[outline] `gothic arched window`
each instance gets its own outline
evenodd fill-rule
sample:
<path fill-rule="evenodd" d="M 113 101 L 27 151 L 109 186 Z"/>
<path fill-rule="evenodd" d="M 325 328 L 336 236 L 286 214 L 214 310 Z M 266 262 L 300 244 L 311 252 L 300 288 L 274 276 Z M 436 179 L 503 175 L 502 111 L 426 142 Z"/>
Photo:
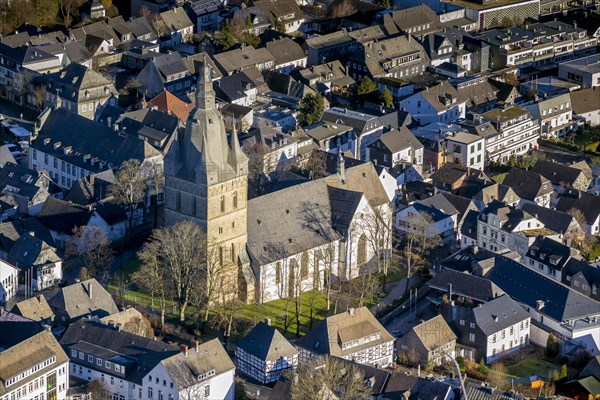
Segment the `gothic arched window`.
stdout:
<path fill-rule="evenodd" d="M 225 212 L 225 197 L 223 196 L 221 196 L 220 202 L 220 206 L 221 212 Z"/>
<path fill-rule="evenodd" d="M 234 192 L 233 199 L 233 208 L 236 209 L 237 209 L 238 205 L 238 196 L 237 192 Z"/>

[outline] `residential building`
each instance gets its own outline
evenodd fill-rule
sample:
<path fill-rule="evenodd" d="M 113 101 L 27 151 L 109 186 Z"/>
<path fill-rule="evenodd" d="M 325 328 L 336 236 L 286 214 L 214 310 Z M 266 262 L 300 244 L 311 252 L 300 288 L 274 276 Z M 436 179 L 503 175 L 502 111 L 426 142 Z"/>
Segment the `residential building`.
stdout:
<path fill-rule="evenodd" d="M 470 173 L 468 167 L 452 163 L 448 163 L 442 165 L 431 177 L 433 185 L 440 190 L 448 192 L 452 192 L 461 186 Z"/>
<path fill-rule="evenodd" d="M 195 24 L 190 19 L 182 7 L 177 7 L 160 13 L 159 17 L 162 22 L 165 29 L 164 35 L 167 36 L 168 40 L 162 43 L 170 47 L 175 47 L 183 43 L 190 41 L 193 33 Z"/>
<path fill-rule="evenodd" d="M 348 63 L 348 74 L 358 82 L 364 77 L 368 77 L 372 79 L 384 77 L 402 78 L 406 79 L 412 77 L 422 74 L 430 63 L 430 60 L 422 46 L 410 36 L 401 35 L 395 37 L 385 38 L 377 41 L 366 43 L 350 55 Z"/>
<path fill-rule="evenodd" d="M 586 171 L 582 169 L 556 162 L 544 160 L 538 160 L 531 170 L 543 176 L 552 182 L 554 189 L 557 193 L 562 193 L 567 189 L 573 189 L 581 191 L 586 191 L 590 185 L 592 178 L 589 172 L 589 165 Z"/>
<path fill-rule="evenodd" d="M 493 283 L 485 278 L 445 268 L 435 275 L 432 279 L 427 282 L 427 286 L 439 297 L 447 296 L 449 304 L 453 302 L 458 303 L 471 301 L 476 306 L 487 303 L 505 293 Z M 461 301 L 461 297 L 467 300 Z M 456 255 L 462 257 L 461 253 Z"/>
<path fill-rule="evenodd" d="M 588 36 L 586 30 L 558 21 L 522 25 L 522 20 L 520 24 L 501 29 L 494 29 L 482 33 L 477 37 L 490 44 L 490 68 L 495 69 L 501 69 L 507 66 L 525 67 L 543 65 L 551 63 L 559 63 L 576 58 L 588 56 L 596 53 L 597 38 Z M 565 78 L 559 71 L 559 78 Z"/>
<path fill-rule="evenodd" d="M 176 116 L 167 114 L 150 108 L 143 108 L 138 110 L 122 113 L 114 122 L 112 127 L 119 130 L 124 134 L 132 135 L 150 144 L 163 155 L 167 153 L 171 146 L 173 141 L 179 131 L 180 121 Z"/>
<path fill-rule="evenodd" d="M 56 106 L 47 108 L 38 118 L 34 130 L 34 138 L 31 144 L 29 160 L 29 168 L 38 171 L 46 170 L 55 183 L 63 189 L 68 189 L 80 178 L 120 166 L 124 161 L 134 158 L 142 162 L 158 162 L 162 160 L 161 154 L 149 143 L 132 135 L 120 135 L 114 130 L 102 124 L 95 122 Z"/>
<path fill-rule="evenodd" d="M 361 49 L 370 42 L 384 39 L 388 36 L 379 25 L 369 27 L 355 30 L 339 29 L 331 33 L 307 39 L 306 43 L 308 50 L 308 65 L 312 66 L 334 62 L 345 56 L 353 54 Z"/>
<path fill-rule="evenodd" d="M 572 257 L 581 257 L 578 251 L 570 247 L 550 238 L 542 236 L 538 236 L 529 248 L 527 252 L 522 259 L 522 263 L 530 268 L 537 270 L 537 272 L 548 276 L 560 282 L 565 280 L 562 274 L 563 270 Z"/>
<path fill-rule="evenodd" d="M 593 127 L 600 125 L 600 89 L 593 87 L 574 92 L 571 99 L 572 101 L 573 114 L 578 117 L 583 119 L 586 125 Z"/>
<path fill-rule="evenodd" d="M 52 180 L 48 173 L 42 170 L 33 170 L 16 164 L 8 163 L 0 170 L 0 192 L 11 195 L 18 208 L 16 212 L 25 213 L 34 216 L 38 214 L 46 199 L 51 196 L 58 197 L 62 197 L 62 191 Z"/>
<path fill-rule="evenodd" d="M 591 88 L 600 86 L 600 54 L 595 54 L 579 58 L 569 61 L 560 63 L 558 67 L 558 76 L 563 79 L 580 84 L 583 88 Z"/>
<path fill-rule="evenodd" d="M 511 170 L 505 178 L 503 184 L 512 188 L 515 193 L 519 196 L 520 200 L 519 206 L 528 202 L 546 207 L 550 207 L 553 191 L 553 187 L 551 181 L 540 174 L 531 170 L 525 170 L 518 168 L 512 168 Z"/>
<path fill-rule="evenodd" d="M 485 162 L 485 139 L 479 136 L 464 132 L 458 132 L 446 137 L 446 145 L 448 161 L 465 166 L 472 169 L 483 171 Z"/>
<path fill-rule="evenodd" d="M 357 309 L 351 308 L 344 312 L 331 316 L 320 322 L 304 336 L 296 341 L 295 346 L 300 350 L 300 361 L 306 362 L 319 356 L 326 355 L 338 357 L 362 364 L 372 365 L 380 368 L 384 368 L 392 364 L 394 358 L 393 345 L 394 339 L 365 306 Z"/>
<path fill-rule="evenodd" d="M 28 299 L 18 302 L 11 311 L 13 313 L 41 324 L 42 325 L 51 325 L 54 319 L 54 315 L 43 294 L 39 294 Z"/>
<path fill-rule="evenodd" d="M 116 105 L 118 93 L 112 83 L 97 72 L 78 63 L 72 63 L 57 72 L 46 76 L 47 82 L 45 86 L 46 91 L 44 105 L 49 106 L 55 103 L 57 94 L 60 97 L 61 107 L 72 112 L 94 121 L 98 108 L 102 107 L 106 104 Z"/>
<path fill-rule="evenodd" d="M 338 107 L 332 107 L 324 112 L 321 119 L 330 123 L 351 126 L 358 137 L 358 151 L 357 158 L 362 160 L 366 159 L 368 145 L 373 142 L 386 131 L 395 128 L 399 127 L 392 123 L 386 123 L 382 117 Z"/>
<path fill-rule="evenodd" d="M 389 13 L 383 14 L 383 25 L 389 36 L 401 33 L 409 34 L 417 38 L 421 38 L 426 35 L 441 29 L 441 25 L 438 16 L 430 7 L 425 4 L 402 9 Z"/>
<path fill-rule="evenodd" d="M 181 56 L 178 52 L 174 52 L 167 54 L 160 54 L 152 57 L 137 75 L 136 80 L 140 85 L 138 92 L 149 98 L 153 98 L 165 89 L 172 93 L 181 94 L 189 93 L 192 89 L 193 77 L 183 60 Z"/>
<path fill-rule="evenodd" d="M 22 236 L 14 242 L 8 254 L 7 258 L 10 263 L 15 266 L 21 271 L 21 275 L 26 276 L 25 285 L 29 286 L 28 290 L 39 291 L 45 289 L 54 287 L 55 281 L 62 280 L 62 260 L 56 253 L 56 249 L 41 239 L 30 234 Z"/>
<path fill-rule="evenodd" d="M 256 130 L 255 134 L 242 142 L 242 148 L 250 160 L 257 165 L 262 165 L 262 171 L 258 171 L 254 172 L 263 176 L 259 177 L 271 180 L 276 178 L 288 167 L 297 161 L 299 153 L 298 150 L 300 139 L 296 137 L 291 133 L 284 133 L 280 130 L 269 127 L 263 127 Z"/>
<path fill-rule="evenodd" d="M 236 363 L 237 371 L 263 384 L 268 384 L 276 381 L 287 371 L 295 369 L 298 365 L 299 351 L 276 329 L 270 325 L 270 321 L 260 322 L 236 344 Z"/>
<path fill-rule="evenodd" d="M 217 338 L 201 344 L 196 341 L 191 349 L 185 344 L 180 349 L 175 346 L 124 331 L 120 326 L 109 326 L 93 320 L 83 320 L 69 326 L 62 337 L 60 342 L 71 361 L 70 373 L 71 377 L 89 381 L 99 381 L 111 398 L 121 400 L 163 399 L 216 398 L 230 400 L 234 399 L 234 364 Z"/>
<path fill-rule="evenodd" d="M 597 301 L 600 301 L 600 270 L 598 267 L 591 265 L 584 261 L 574 258 L 568 259 L 568 261 L 562 271 L 562 283 L 579 292 Z"/>
<path fill-rule="evenodd" d="M 441 83 L 410 96 L 399 103 L 399 108 L 411 114 L 412 118 L 417 121 L 422 125 L 438 122 L 443 123 L 449 123 L 460 118 L 464 118 L 466 109 L 464 100 L 459 102 L 458 97 L 458 91 L 446 81 L 442 81 Z"/>
<path fill-rule="evenodd" d="M 246 107 L 250 107 L 255 105 L 257 101 L 257 87 L 247 75 L 242 71 L 224 77 L 215 82 L 214 83 L 214 89 L 218 100 L 224 103 L 234 104 Z"/>
<path fill-rule="evenodd" d="M 358 141 L 355 133 L 352 127 L 340 124 L 337 124 L 325 121 L 320 121 L 312 125 L 308 126 L 303 129 L 305 134 L 310 137 L 320 150 L 337 154 L 339 152 L 345 153 L 349 151 L 355 156 L 358 156 Z"/>
<path fill-rule="evenodd" d="M 600 204 L 598 196 L 574 190 L 568 191 L 560 197 L 556 206 L 557 210 L 567 213 L 572 210 L 579 210 L 583 214 L 584 220 L 584 228 L 586 233 L 592 235 L 600 235 Z"/>
<path fill-rule="evenodd" d="M 367 146 L 367 160 L 374 162 L 375 164 L 390 168 L 394 168 L 397 165 L 407 163 L 422 167 L 424 159 L 424 147 L 421 143 L 405 125 L 397 129 L 393 129 L 380 136 L 379 138 Z"/>
<path fill-rule="evenodd" d="M 597 354 L 600 347 L 600 330 L 597 326 L 600 322 L 600 303 L 580 293 L 513 260 L 497 255 L 493 266 L 487 277 L 518 303 L 525 307 L 532 320 L 543 326 L 544 330 L 551 332 L 560 339 L 564 341 L 562 348 L 563 353 L 568 353 L 575 348 Z M 546 338 L 532 335 L 531 339 L 535 344 L 545 345 Z M 535 285 L 522 286 L 522 282 L 536 282 Z"/>
<path fill-rule="evenodd" d="M 272 20 L 273 27 L 286 33 L 292 33 L 298 31 L 305 20 L 303 11 L 300 8 L 298 3 L 294 0 L 261 0 L 255 2 L 254 6 L 260 9 Z"/>
<path fill-rule="evenodd" d="M 207 32 L 213 32 L 217 30 L 221 21 L 220 13 L 224 10 L 224 3 L 218 0 L 195 0 L 186 4 L 186 10 L 190 19 L 194 24 L 196 33 Z"/>
<path fill-rule="evenodd" d="M 69 359 L 52 333 L 47 330 L 43 330 L 30 336 L 23 337 L 22 323 L 13 323 L 13 328 L 7 327 L 7 320 L 1 317 L 11 314 L 5 312 L 0 312 L 0 325 L 4 336 L 14 335 L 16 339 L 18 336 L 21 340 L 11 345 L 5 345 L 4 340 L 0 341 L 0 363 L 2 367 L 0 371 L 0 398 L 5 399 L 33 399 L 37 398 L 48 399 L 66 399 L 69 382 Z"/>
<path fill-rule="evenodd" d="M 475 22 L 478 30 L 482 31 L 505 26 L 517 26 L 523 24 L 527 18 L 533 19 L 537 19 L 540 9 L 540 0 L 531 0 L 519 1 L 515 0 L 505 1 L 497 1 L 497 0 L 482 2 L 478 2 L 467 0 L 459 0 L 451 3 L 452 5 L 465 8 L 465 17 L 470 20 Z"/>
<path fill-rule="evenodd" d="M 571 101 L 571 97 L 569 93 L 565 93 L 560 95 L 545 99 L 540 99 L 534 104 L 525 107 L 540 125 L 542 137 L 561 138 L 577 130 L 579 125 L 577 121 L 573 120 L 573 111 Z"/>
<path fill-rule="evenodd" d="M 456 239 L 456 232 L 458 215 L 458 211 L 441 193 L 420 201 L 416 201 L 407 207 L 397 211 L 395 215 L 395 228 L 404 232 L 424 231 L 429 239 L 437 235 L 446 244 L 452 244 Z"/>
<path fill-rule="evenodd" d="M 270 41 L 266 43 L 266 48 L 274 57 L 275 61 L 273 70 L 287 74 L 297 68 L 305 68 L 307 65 L 307 57 L 299 44 L 289 38 L 285 37 L 280 39 Z"/>
<path fill-rule="evenodd" d="M 118 309 L 111 295 L 94 278 L 63 287 L 53 296 L 47 301 L 54 314 L 58 323 L 67 326 L 72 323 L 89 315 L 95 315 L 99 317 L 103 317 L 112 314 L 118 313 Z"/>
<path fill-rule="evenodd" d="M 537 235 L 545 235 L 557 237 L 561 235 L 545 229 L 544 225 L 535 217 L 521 210 L 506 206 L 498 201 L 494 200 L 481 212 L 478 221 L 478 246 L 499 254 L 512 252 L 516 252 L 522 256 L 526 253 L 529 247 L 533 242 Z"/>
<path fill-rule="evenodd" d="M 17 294 L 18 290 L 18 279 L 20 270 L 16 267 L 3 260 L 0 260 L 0 304 L 4 305 L 7 302 L 11 299 Z"/>
<path fill-rule="evenodd" d="M 530 341 L 530 316 L 519 304 L 507 295 L 503 295 L 469 310 L 463 309 L 458 310 L 457 316 L 452 323 L 458 337 L 457 353 L 463 357 L 475 360 L 483 358 L 487 365 L 520 351 L 523 347 L 528 346 Z"/>
<path fill-rule="evenodd" d="M 213 55 L 213 57 L 217 66 L 224 75 L 231 75 L 235 73 L 255 66 L 260 71 L 273 69 L 275 66 L 275 57 L 265 48 L 260 48 L 256 49 L 251 46 L 243 46 L 240 48 Z"/>
<path fill-rule="evenodd" d="M 465 191 L 462 186 L 457 192 L 457 194 L 471 198 L 479 211 L 483 210 L 492 200 L 496 200 L 505 204 L 508 206 L 516 207 L 519 203 L 520 199 L 513 189 L 505 185 L 499 184 L 496 182 L 489 182 L 480 187 L 474 187 L 475 194 L 470 191 L 472 190 Z"/>
<path fill-rule="evenodd" d="M 185 125 L 190 112 L 193 108 L 194 104 L 190 102 L 186 102 L 176 96 L 165 88 L 163 91 L 147 102 L 147 107 L 167 114 L 174 115 Z"/>
<path fill-rule="evenodd" d="M 525 154 L 532 149 L 538 148 L 537 141 L 540 135 L 540 128 L 538 123 L 525 108 L 518 106 L 503 108 L 499 108 L 486 112 L 481 116 L 490 123 L 496 131 L 488 136 L 486 132 L 486 153 L 488 162 L 498 162 L 505 163 L 512 157 L 518 157 Z"/>
<path fill-rule="evenodd" d="M 430 363 L 433 365 L 439 365 L 455 357 L 455 349 L 457 337 L 441 315 L 438 315 L 432 318 L 414 326 L 406 333 L 399 338 L 397 344 L 399 354 L 410 358 L 409 351 L 416 351 L 417 356 L 413 363 L 423 365 Z"/>
<path fill-rule="evenodd" d="M 298 112 L 285 108 L 272 105 L 254 112 L 253 123 L 253 127 L 259 128 L 262 127 L 267 127 L 280 128 L 285 132 L 289 132 L 295 130 L 297 126 L 297 116 Z"/>
<path fill-rule="evenodd" d="M 233 17 L 233 22 L 239 26 L 243 26 L 245 31 L 246 32 L 253 35 L 258 36 L 262 35 L 271 25 L 269 17 L 264 11 L 259 8 L 254 6 L 246 7 L 235 10 Z M 252 27 L 246 26 L 246 22 L 249 18 L 252 23 Z"/>
<path fill-rule="evenodd" d="M 557 234 L 559 235 L 558 239 L 561 239 L 562 243 L 569 245 L 574 241 L 581 241 L 585 233 L 584 229 L 580 224 L 575 217 L 567 213 L 546 207 L 531 203 L 526 203 L 521 206 L 521 210 L 533 216 L 541 222 L 546 230 L 553 231 L 553 236 Z"/>

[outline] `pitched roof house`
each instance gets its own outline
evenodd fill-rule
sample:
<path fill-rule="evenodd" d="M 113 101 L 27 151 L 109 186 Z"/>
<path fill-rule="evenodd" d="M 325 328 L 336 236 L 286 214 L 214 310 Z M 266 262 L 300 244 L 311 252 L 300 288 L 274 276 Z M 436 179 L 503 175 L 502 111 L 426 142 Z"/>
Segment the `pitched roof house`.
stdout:
<path fill-rule="evenodd" d="M 320 322 L 304 336 L 296 341 L 295 345 L 300 351 L 301 360 L 306 361 L 322 355 L 334 356 L 364 364 L 375 365 L 379 367 L 385 367 L 391 364 L 394 357 L 393 352 L 393 345 L 394 339 L 365 306 L 357 309 L 351 308 L 347 311 L 331 316 Z"/>
<path fill-rule="evenodd" d="M 573 112 L 576 116 L 584 118 L 587 125 L 594 127 L 600 125 L 600 90 L 598 87 L 594 87 L 574 92 L 571 97 Z"/>
<path fill-rule="evenodd" d="M 536 172 L 525 170 L 518 168 L 512 168 L 511 170 L 505 178 L 503 184 L 512 188 L 514 191 L 521 199 L 520 204 L 524 204 L 526 202 L 531 202 L 543 206 L 549 206 L 553 191 L 553 187 L 549 179 Z"/>
<path fill-rule="evenodd" d="M 16 266 L 22 271 L 29 271 L 31 278 L 31 285 L 34 290 L 42 290 L 54 286 L 54 282 L 62 279 L 62 260 L 56 253 L 56 249 L 41 239 L 36 237 L 31 232 L 16 240 L 8 253 L 8 261 L 12 264 Z"/>
<path fill-rule="evenodd" d="M 568 191 L 560 197 L 556 206 L 557 210 L 568 213 L 571 210 L 579 210 L 583 215 L 585 222 L 584 228 L 587 234 L 597 235 L 600 231 L 600 197 L 598 196 L 579 191 L 571 190 Z"/>
<path fill-rule="evenodd" d="M 260 322 L 236 344 L 236 362 L 238 371 L 254 379 L 263 384 L 267 384 L 277 381 L 285 371 L 296 368 L 298 364 L 299 351 L 276 329 L 270 325 L 270 321 L 265 322 Z"/>
<path fill-rule="evenodd" d="M 101 317 L 116 313 L 119 311 L 111 295 L 101 286 L 99 282 L 92 278 L 88 280 L 63 287 L 53 296 L 47 301 L 60 324 L 68 325 L 88 315 L 95 315 Z"/>
<path fill-rule="evenodd" d="M 398 339 L 398 352 L 408 356 L 408 352 L 414 349 L 419 357 L 412 362 L 420 364 L 424 364 L 430 362 L 435 365 L 439 365 L 445 360 L 447 360 L 454 356 L 456 341 L 457 337 L 441 315 L 438 315 L 413 327 Z"/>
<path fill-rule="evenodd" d="M 243 46 L 243 47 L 214 55 L 213 57 L 218 67 L 224 75 L 231 75 L 236 72 L 252 67 L 255 67 L 262 71 L 274 68 L 275 64 L 275 57 L 265 48 L 260 48 L 256 49 L 251 46 Z"/>
<path fill-rule="evenodd" d="M 54 314 L 51 309 L 43 294 L 39 294 L 28 299 L 18 302 L 13 308 L 11 312 L 42 324 L 51 324 L 54 318 Z"/>

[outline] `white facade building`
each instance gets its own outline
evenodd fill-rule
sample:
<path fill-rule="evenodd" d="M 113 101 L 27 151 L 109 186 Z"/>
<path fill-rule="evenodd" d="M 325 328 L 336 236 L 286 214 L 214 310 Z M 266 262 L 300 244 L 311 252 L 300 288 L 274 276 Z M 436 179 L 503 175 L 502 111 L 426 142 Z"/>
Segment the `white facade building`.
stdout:
<path fill-rule="evenodd" d="M 463 132 L 458 132 L 447 137 L 447 146 L 448 156 L 453 158 L 453 161 L 467 167 L 483 171 L 485 163 L 485 140 L 483 137 Z"/>
<path fill-rule="evenodd" d="M 3 304 L 9 300 L 17 294 L 18 288 L 18 279 L 19 269 L 3 260 L 0 260 L 0 304 Z"/>

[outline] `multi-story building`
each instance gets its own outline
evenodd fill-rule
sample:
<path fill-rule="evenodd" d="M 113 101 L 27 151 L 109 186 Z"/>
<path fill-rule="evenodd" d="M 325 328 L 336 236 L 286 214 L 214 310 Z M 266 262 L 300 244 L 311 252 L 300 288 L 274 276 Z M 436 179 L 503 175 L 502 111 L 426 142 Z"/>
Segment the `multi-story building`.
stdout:
<path fill-rule="evenodd" d="M 0 340 L 0 399 L 4 400 L 21 399 L 66 399 L 69 382 L 69 359 L 50 330 L 43 330 L 31 336 L 5 346 L 4 340 Z M 25 328 L 24 324 L 29 323 L 40 327 L 37 323 L 11 313 L 0 311 L 0 324 L 3 334 L 13 340 L 31 330 Z M 2 323 L 3 319 L 12 315 L 21 320 L 15 322 L 12 329 Z M 20 327 L 21 332 L 14 331 L 16 326 Z"/>
<path fill-rule="evenodd" d="M 417 121 L 422 125 L 438 122 L 443 123 L 449 123 L 460 118 L 465 118 L 465 99 L 459 99 L 458 92 L 455 88 L 446 81 L 444 81 L 434 86 L 427 88 L 399 102 L 399 108 L 410 113 L 413 119 Z"/>
<path fill-rule="evenodd" d="M 573 119 L 573 112 L 570 92 L 553 97 L 539 100 L 535 103 L 525 107 L 536 120 L 540 123 L 541 131 L 541 135 L 545 137 L 558 138 L 563 137 L 572 132 L 576 131 L 580 124 L 579 122 Z"/>
<path fill-rule="evenodd" d="M 300 139 L 289 133 L 284 133 L 278 130 L 268 127 L 256 130 L 255 134 L 242 142 L 242 148 L 253 165 L 259 166 L 260 171 L 253 171 L 250 173 L 260 175 L 252 178 L 266 178 L 269 180 L 275 178 L 289 166 L 297 160 Z M 306 138 L 307 143 L 310 140 Z"/>
<path fill-rule="evenodd" d="M 351 126 L 341 124 L 337 124 L 325 121 L 318 121 L 320 122 L 304 128 L 304 133 L 311 138 L 320 149 L 327 152 L 337 153 L 340 151 L 345 152 L 350 151 L 354 156 L 358 156 L 358 142 L 356 134 Z"/>
<path fill-rule="evenodd" d="M 383 14 L 383 25 L 389 35 L 395 35 L 399 33 L 409 34 L 420 39 L 425 35 L 439 30 L 441 26 L 439 19 L 435 12 L 427 4 L 423 4 L 416 6 L 402 9 L 389 13 Z"/>
<path fill-rule="evenodd" d="M 446 244 L 453 243 L 456 239 L 456 230 L 459 211 L 447 200 L 442 192 L 423 200 L 416 201 L 404 208 L 398 211 L 395 216 L 395 226 L 397 230 L 404 232 L 420 232 L 428 238 L 437 236 Z"/>
<path fill-rule="evenodd" d="M 485 163 L 485 139 L 477 135 L 470 134 L 465 132 L 457 132 L 452 135 L 447 137 L 447 156 L 452 158 L 453 162 L 477 170 L 483 171 Z"/>
<path fill-rule="evenodd" d="M 416 360 L 410 360 L 414 363 L 425 364 L 429 362 L 435 365 L 439 365 L 443 362 L 449 360 L 455 356 L 456 336 L 450 327 L 441 315 L 436 316 L 413 327 L 405 334 L 399 338 L 397 346 L 399 354 L 403 354 L 410 358 L 409 352 L 413 349 L 417 354 Z"/>
<path fill-rule="evenodd" d="M 272 18 L 273 18 L 274 24 L 273 29 L 281 30 L 286 33 L 297 32 L 305 20 L 304 13 L 300 8 L 298 3 L 294 0 L 261 0 L 255 2 L 254 5 Z"/>
<path fill-rule="evenodd" d="M 584 120 L 586 124 L 592 127 L 600 125 L 600 88 L 596 87 L 581 90 L 574 93 L 573 92 L 572 101 L 573 114 Z"/>
<path fill-rule="evenodd" d="M 506 108 L 498 108 L 487 112 L 482 115 L 484 119 L 490 122 L 496 130 L 493 135 L 486 136 L 486 154 L 488 162 L 506 162 L 512 157 L 518 157 L 537 147 L 537 143 L 539 136 L 539 125 L 536 121 L 525 108 L 518 106 L 514 106 Z"/>
<path fill-rule="evenodd" d="M 453 324 L 458 333 L 457 354 L 470 359 L 478 360 L 482 358 L 489 364 L 497 361 L 502 358 L 513 354 L 529 344 L 530 338 L 530 316 L 521 306 L 506 294 L 469 310 L 459 309 Z"/>
<path fill-rule="evenodd" d="M 380 136 L 381 137 L 368 146 L 368 154 L 367 159 L 379 165 L 391 168 L 404 163 L 422 166 L 424 159 L 424 147 L 421 143 L 405 125 L 398 129 L 394 129 Z"/>
<path fill-rule="evenodd" d="M 600 54 L 595 54 L 585 57 L 578 58 L 570 61 L 560 63 L 558 67 L 558 74 L 559 78 L 580 84 L 585 88 L 600 87 Z"/>
<path fill-rule="evenodd" d="M 362 364 L 366 364 L 384 368 L 392 364 L 395 355 L 393 348 L 394 339 L 365 306 L 357 309 L 351 308 L 344 312 L 331 316 L 320 322 L 304 336 L 294 343 L 300 352 L 300 361 L 306 362 L 319 356 L 324 355 L 335 356 Z"/>
<path fill-rule="evenodd" d="M 124 331 L 120 325 L 112 326 L 91 320 L 83 320 L 69 326 L 62 337 L 60 343 L 71 361 L 69 372 L 71 377 L 100 383 L 109 398 L 119 400 L 171 400 L 205 398 L 214 398 L 232 400 L 234 396 L 234 375 L 235 367 L 220 342 L 216 339 L 201 344 L 196 341 L 191 349 L 186 344 L 181 348 Z"/>
<path fill-rule="evenodd" d="M 57 93 L 61 102 L 61 107 L 82 116 L 92 120 L 95 118 L 96 110 L 108 102 L 115 107 L 117 101 L 118 93 L 111 82 L 105 78 L 99 73 L 91 69 L 77 63 L 71 63 L 58 72 L 47 76 L 48 80 L 46 84 L 45 105 L 48 106 L 56 102 Z"/>
<path fill-rule="evenodd" d="M 260 48 L 256 49 L 251 46 L 243 46 L 240 48 L 213 55 L 213 57 L 217 66 L 224 75 L 231 75 L 235 73 L 255 66 L 259 71 L 268 70 L 272 70 L 275 66 L 275 57 L 265 48 Z"/>
<path fill-rule="evenodd" d="M 453 0 L 455 1 L 446 0 L 444 1 L 458 7 L 465 7 L 465 17 L 476 22 L 478 29 L 481 31 L 502 27 L 513 26 L 518 26 L 528 19 L 537 19 L 539 14 L 540 6 L 540 0 L 509 0 L 505 1 L 495 0 Z"/>
<path fill-rule="evenodd" d="M 18 281 L 19 269 L 3 260 L 0 260 L 0 304 L 4 304 L 16 295 L 18 290 Z"/>
<path fill-rule="evenodd" d="M 298 365 L 299 351 L 276 329 L 270 325 L 270 321 L 268 318 L 265 322 L 260 322 L 241 340 L 237 343 L 236 350 L 236 364 L 238 372 L 242 373 L 263 384 L 268 384 L 277 381 L 285 371 L 294 370 Z"/>
<path fill-rule="evenodd" d="M 594 54 L 596 53 L 597 38 L 588 36 L 586 30 L 558 21 L 521 25 L 500 29 L 494 29 L 476 36 L 490 45 L 490 68 L 495 69 L 501 69 L 507 66 L 527 67 L 561 62 Z"/>
<path fill-rule="evenodd" d="M 149 143 L 132 135 L 121 135 L 116 131 L 102 124 L 94 122 L 86 118 L 62 108 L 56 104 L 52 107 L 48 107 L 38 118 L 35 125 L 33 140 L 31 146 L 29 160 L 29 168 L 38 171 L 46 170 L 57 185 L 64 189 L 69 189 L 80 178 L 120 166 L 124 161 L 134 158 L 142 162 L 162 162 L 162 154 Z"/>
<path fill-rule="evenodd" d="M 421 44 L 419 43 L 408 34 L 383 39 L 376 41 L 365 43 L 350 55 L 348 62 L 348 74 L 358 82 L 364 77 L 375 78 L 387 77 L 402 78 L 408 78 L 422 74 L 429 65 L 430 60 Z"/>

